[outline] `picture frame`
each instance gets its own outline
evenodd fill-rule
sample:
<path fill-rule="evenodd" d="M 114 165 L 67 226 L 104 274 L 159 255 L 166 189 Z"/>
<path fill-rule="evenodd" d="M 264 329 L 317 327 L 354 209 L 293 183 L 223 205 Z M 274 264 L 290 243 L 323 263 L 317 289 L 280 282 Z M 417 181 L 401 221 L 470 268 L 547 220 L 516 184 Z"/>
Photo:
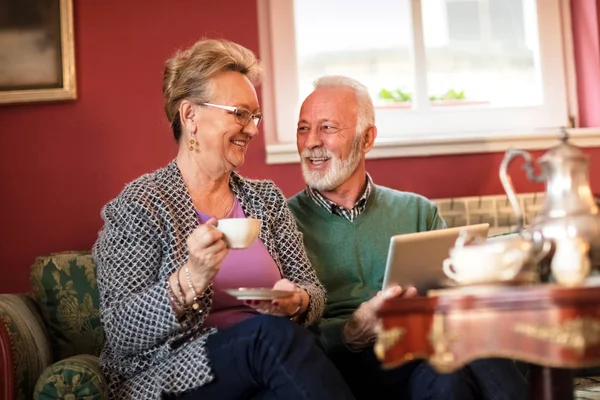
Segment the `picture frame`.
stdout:
<path fill-rule="evenodd" d="M 77 98 L 75 62 L 73 15 L 73 0 L 0 0 L 0 104 L 6 104 L 51 101 L 73 100 Z"/>

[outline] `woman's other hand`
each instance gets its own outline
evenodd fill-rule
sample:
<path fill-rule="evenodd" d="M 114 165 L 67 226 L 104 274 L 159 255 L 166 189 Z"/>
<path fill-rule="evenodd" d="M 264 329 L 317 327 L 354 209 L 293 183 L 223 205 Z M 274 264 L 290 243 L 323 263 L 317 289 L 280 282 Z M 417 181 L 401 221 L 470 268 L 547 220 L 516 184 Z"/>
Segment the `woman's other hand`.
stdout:
<path fill-rule="evenodd" d="M 271 300 L 246 300 L 244 303 L 249 306 L 264 314 L 268 314 L 278 316 L 295 317 L 302 314 L 307 310 L 309 302 L 309 296 L 306 291 L 287 279 L 281 279 L 274 284 L 273 289 L 292 292 L 292 295 Z"/>

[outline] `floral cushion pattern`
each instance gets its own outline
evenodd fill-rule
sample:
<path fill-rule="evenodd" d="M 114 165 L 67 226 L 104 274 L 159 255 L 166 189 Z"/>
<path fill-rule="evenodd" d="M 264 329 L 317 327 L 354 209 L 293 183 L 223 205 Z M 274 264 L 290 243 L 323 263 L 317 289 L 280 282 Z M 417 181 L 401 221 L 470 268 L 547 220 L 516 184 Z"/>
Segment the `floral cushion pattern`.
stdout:
<path fill-rule="evenodd" d="M 31 399 L 34 385 L 40 374 L 51 362 L 51 350 L 46 332 L 35 302 L 27 295 L 1 294 L 0 299 L 0 324 L 3 324 L 10 338 L 14 371 L 14 384 L 15 398 L 19 400 Z"/>
<path fill-rule="evenodd" d="M 33 399 L 38 400 L 65 399 L 104 400 L 108 399 L 108 395 L 107 384 L 101 372 L 98 357 L 89 355 L 79 355 L 58 362 L 52 365 L 45 370 L 39 378 L 35 387 Z"/>
<path fill-rule="evenodd" d="M 51 340 L 55 360 L 61 360 L 79 354 L 99 355 L 104 342 L 104 334 L 99 315 L 99 295 L 96 280 L 96 269 L 91 254 L 87 252 L 62 252 L 43 257 L 38 257 L 32 267 L 30 275 L 33 295 L 45 319 Z"/>

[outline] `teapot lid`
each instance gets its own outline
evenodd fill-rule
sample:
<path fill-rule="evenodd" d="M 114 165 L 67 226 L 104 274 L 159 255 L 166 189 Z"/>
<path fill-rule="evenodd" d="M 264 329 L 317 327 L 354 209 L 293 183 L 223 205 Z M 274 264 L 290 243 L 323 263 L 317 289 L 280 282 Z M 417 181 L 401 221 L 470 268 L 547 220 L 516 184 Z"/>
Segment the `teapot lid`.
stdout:
<path fill-rule="evenodd" d="M 567 130 L 563 127 L 561 130 L 560 140 L 561 142 L 557 145 L 549 149 L 544 155 L 540 157 L 539 162 L 548 162 L 564 160 L 568 159 L 573 160 L 587 160 L 588 157 L 577 147 L 573 145 L 568 142 L 569 136 Z"/>

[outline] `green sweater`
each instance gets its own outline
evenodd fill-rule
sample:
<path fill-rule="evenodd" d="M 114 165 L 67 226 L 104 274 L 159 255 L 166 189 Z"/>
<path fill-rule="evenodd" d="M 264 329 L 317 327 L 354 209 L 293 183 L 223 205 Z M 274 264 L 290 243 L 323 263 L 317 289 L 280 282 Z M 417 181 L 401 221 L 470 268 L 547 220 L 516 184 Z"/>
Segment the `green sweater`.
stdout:
<path fill-rule="evenodd" d="M 325 349 L 329 353 L 339 351 L 349 351 L 342 338 L 342 332 L 345 322 L 359 305 L 375 296 L 382 287 L 390 238 L 395 235 L 437 229 L 445 227 L 444 221 L 438 214 L 434 203 L 422 196 L 375 185 L 368 199 L 366 208 L 353 222 L 334 214 L 317 204 L 302 191 L 287 201 L 303 237 L 308 256 L 328 294 L 326 307 L 323 319 L 315 328 Z"/>

